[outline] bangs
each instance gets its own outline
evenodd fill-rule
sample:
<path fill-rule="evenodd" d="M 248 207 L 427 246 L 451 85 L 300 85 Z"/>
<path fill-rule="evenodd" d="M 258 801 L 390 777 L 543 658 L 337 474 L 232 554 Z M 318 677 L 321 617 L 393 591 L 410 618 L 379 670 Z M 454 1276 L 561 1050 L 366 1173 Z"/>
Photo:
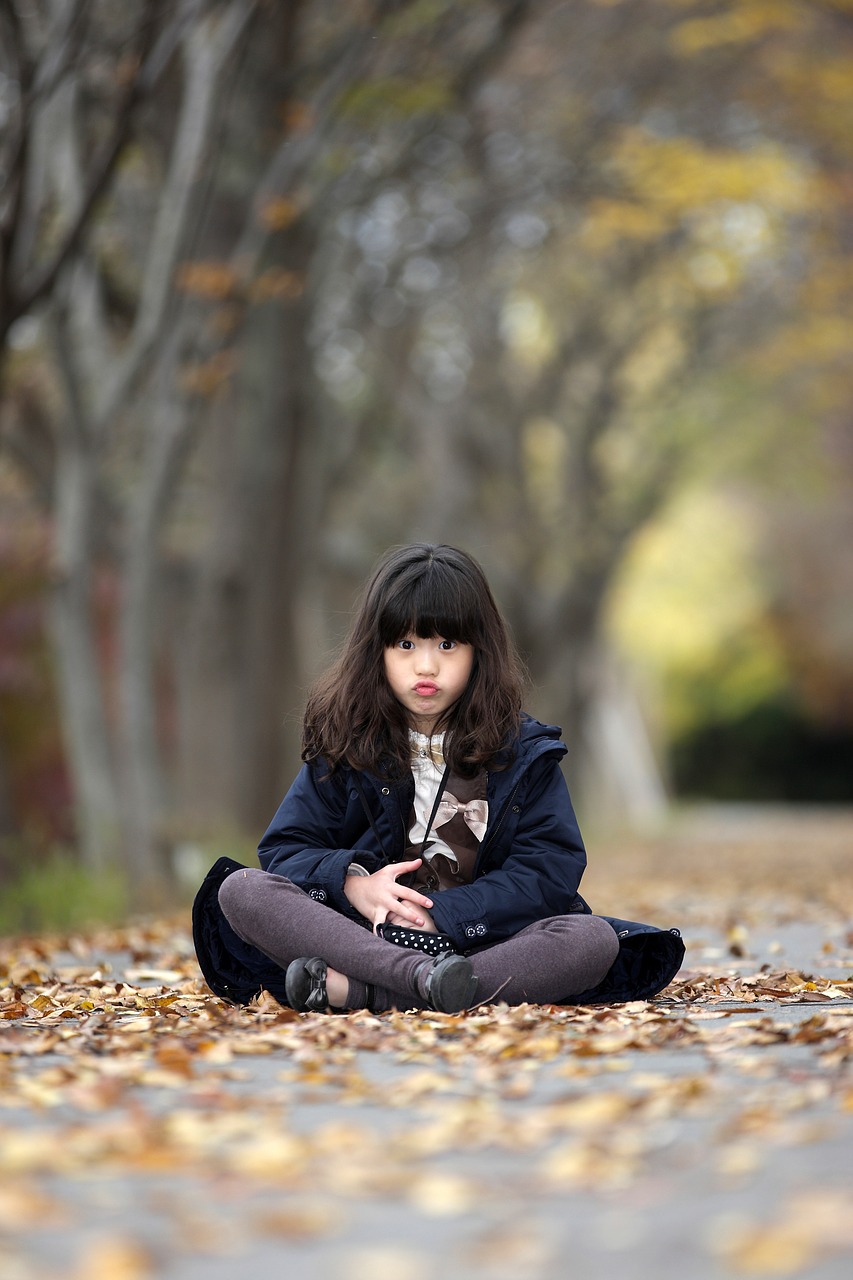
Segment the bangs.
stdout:
<path fill-rule="evenodd" d="M 392 584 L 379 606 L 377 621 L 379 638 L 384 647 L 392 646 L 410 634 L 426 639 L 437 637 L 481 647 L 483 627 L 482 606 L 471 586 L 450 566 L 433 561 L 428 564 L 413 565 Z"/>

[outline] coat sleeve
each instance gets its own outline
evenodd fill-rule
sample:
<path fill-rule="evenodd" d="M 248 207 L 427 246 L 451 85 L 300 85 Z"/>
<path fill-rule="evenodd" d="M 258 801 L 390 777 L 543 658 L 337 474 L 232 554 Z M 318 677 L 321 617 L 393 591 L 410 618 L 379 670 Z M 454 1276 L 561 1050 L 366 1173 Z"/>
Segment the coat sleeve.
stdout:
<path fill-rule="evenodd" d="M 357 847 L 357 838 L 365 834 L 367 825 L 357 794 L 353 795 L 345 777 L 339 774 L 324 777 L 322 763 L 304 765 L 284 798 L 258 848 L 259 861 L 264 870 L 285 876 L 316 899 L 354 918 L 361 919 L 344 894 L 343 886 L 349 864 L 355 861 L 372 873 L 386 861 L 374 851 Z"/>
<path fill-rule="evenodd" d="M 468 885 L 456 886 L 435 895 L 431 914 L 439 930 L 450 935 L 459 947 L 467 949 L 504 940 L 536 921 L 588 908 L 578 896 L 578 888 L 586 863 L 586 853 L 565 780 L 556 759 L 549 757 L 533 765 L 506 814 L 498 816 L 498 822 L 517 823 L 509 833 L 508 851 L 503 862 L 488 869 Z"/>

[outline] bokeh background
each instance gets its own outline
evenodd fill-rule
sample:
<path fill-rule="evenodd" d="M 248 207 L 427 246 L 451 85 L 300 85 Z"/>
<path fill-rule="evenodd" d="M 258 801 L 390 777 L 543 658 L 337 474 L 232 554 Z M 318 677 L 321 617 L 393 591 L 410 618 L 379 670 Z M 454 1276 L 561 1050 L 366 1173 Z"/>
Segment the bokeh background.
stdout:
<path fill-rule="evenodd" d="M 676 807 L 698 803 L 853 804 L 853 1 L 841 0 L 209 0 L 2 0 L 0 29 L 0 925 L 9 930 L 174 900 L 219 852 L 250 855 L 298 764 L 300 713 L 308 686 L 345 631 L 358 586 L 387 546 L 418 539 L 462 544 L 484 563 L 531 674 L 530 710 L 563 726 L 572 749 L 568 775 L 586 828 L 655 829 Z"/>

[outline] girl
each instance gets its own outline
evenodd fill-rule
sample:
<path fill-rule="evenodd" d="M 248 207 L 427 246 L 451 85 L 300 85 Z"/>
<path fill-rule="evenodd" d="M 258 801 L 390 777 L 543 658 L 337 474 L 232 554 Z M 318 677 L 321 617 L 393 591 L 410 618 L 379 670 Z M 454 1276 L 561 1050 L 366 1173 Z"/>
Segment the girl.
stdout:
<path fill-rule="evenodd" d="M 520 668 L 482 569 L 468 554 L 446 545 L 416 544 L 387 554 L 367 588 L 339 660 L 311 693 L 304 720 L 303 766 L 258 848 L 262 870 L 238 868 L 221 881 L 217 900 L 232 933 L 284 971 L 284 997 L 297 1010 L 435 1009 L 449 1014 L 485 1002 L 565 1002 L 601 982 L 620 950 L 616 930 L 604 919 L 593 915 L 577 891 L 587 858 L 559 762 L 566 752 L 559 730 L 522 714 Z"/>

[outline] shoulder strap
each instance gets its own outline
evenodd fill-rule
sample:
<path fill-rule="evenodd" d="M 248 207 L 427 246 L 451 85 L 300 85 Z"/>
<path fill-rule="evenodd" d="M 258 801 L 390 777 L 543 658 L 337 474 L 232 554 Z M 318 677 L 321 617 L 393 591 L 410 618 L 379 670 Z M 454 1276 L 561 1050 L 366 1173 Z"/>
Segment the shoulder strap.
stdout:
<path fill-rule="evenodd" d="M 449 765 L 445 765 L 436 794 L 432 809 L 427 822 L 425 831 L 418 856 L 422 859 L 428 844 L 430 832 L 434 822 L 450 773 Z"/>
<path fill-rule="evenodd" d="M 366 798 L 358 771 L 354 770 L 353 777 L 360 800 L 371 830 L 377 842 L 379 848 L 390 863 L 393 859 L 389 858 Z M 437 813 L 449 776 L 449 766 L 445 766 L 426 827 L 418 856 L 422 859 L 429 840 L 429 835 Z"/>

